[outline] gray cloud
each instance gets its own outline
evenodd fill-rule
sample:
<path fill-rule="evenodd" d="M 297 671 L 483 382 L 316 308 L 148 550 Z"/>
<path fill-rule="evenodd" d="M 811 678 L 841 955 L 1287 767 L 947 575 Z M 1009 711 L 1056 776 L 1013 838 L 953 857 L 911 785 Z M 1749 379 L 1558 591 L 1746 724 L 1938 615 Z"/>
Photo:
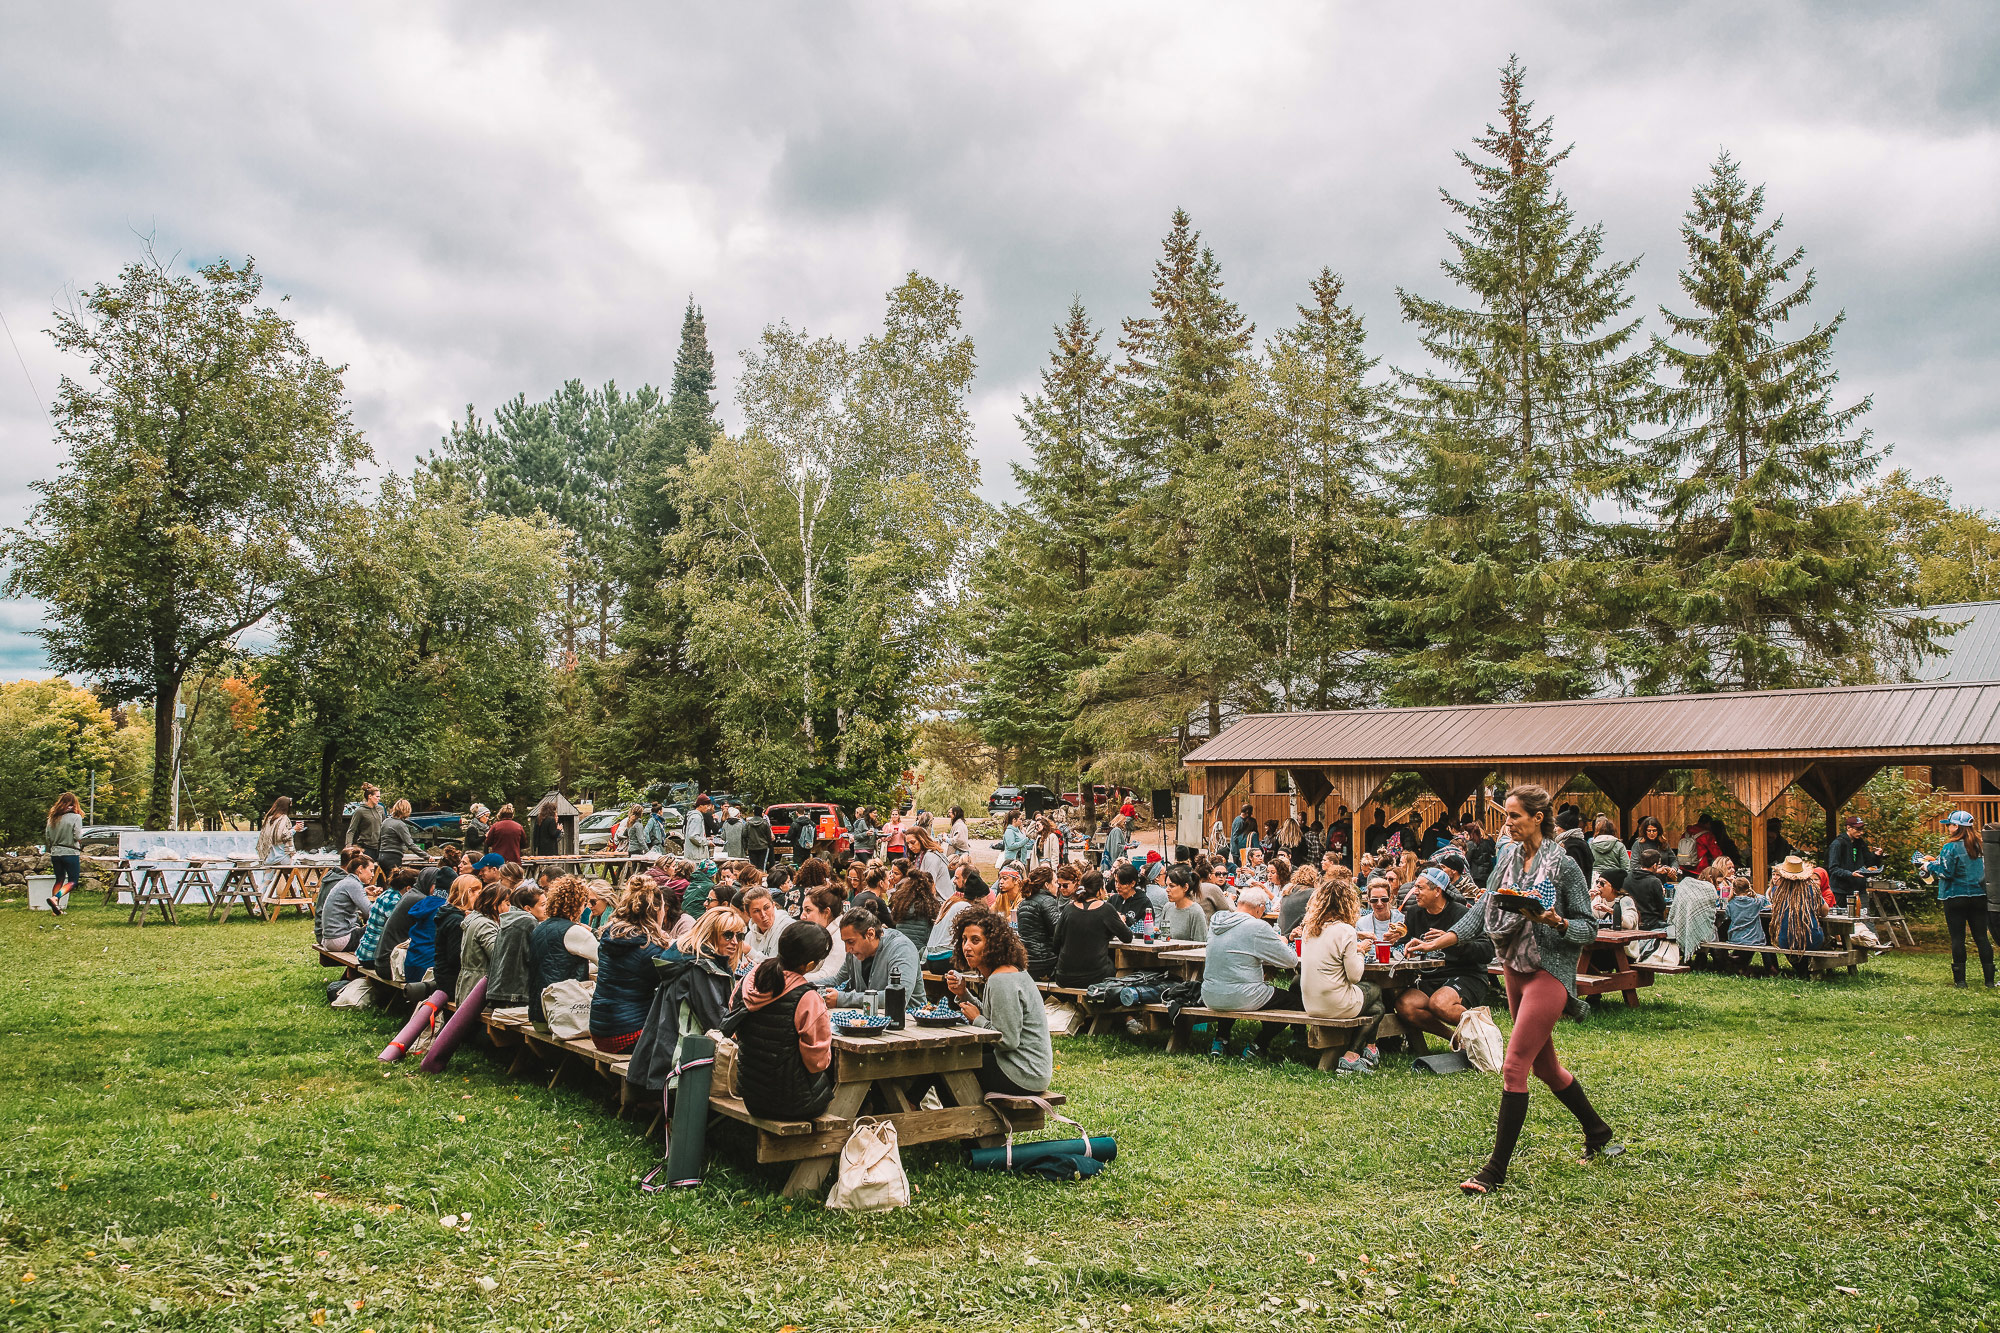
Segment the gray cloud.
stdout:
<path fill-rule="evenodd" d="M 0 57 L 0 224 L 10 243 L 0 302 L 44 399 L 66 369 L 39 332 L 64 289 L 109 279 L 148 233 L 187 259 L 254 253 L 322 355 L 347 363 L 355 408 L 384 465 L 405 468 L 465 406 L 546 393 L 566 377 L 664 380 L 688 293 L 704 304 L 725 375 L 768 320 L 859 337 L 902 272 L 916 267 L 962 286 L 982 365 L 975 403 L 988 490 L 1004 497 L 1018 442 L 1011 418 L 1072 292 L 1107 326 L 1140 311 L 1169 211 L 1185 205 L 1221 257 L 1230 289 L 1266 334 L 1280 326 L 1322 263 L 1339 270 L 1391 364 L 1417 355 L 1396 317 L 1395 286 L 1440 295 L 1447 214 L 1436 191 L 1463 182 L 1453 156 L 1492 114 L 1496 66 L 1518 51 L 1540 108 L 1577 147 L 1563 181 L 1581 219 L 1604 221 L 1612 255 L 1642 255 L 1637 308 L 1676 303 L 1680 213 L 1719 145 L 1737 154 L 1821 274 L 1819 315 L 1848 311 L 1838 357 L 1848 391 L 1875 394 L 1874 429 L 1902 465 L 1950 475 L 1962 499 L 2000 506 L 2000 335 L 1990 314 L 2000 293 L 2000 38 L 1979 5 L 1432 6 L 1416 17 L 1366 6 L 865 5 L 597 6 L 585 11 L 470 3 L 293 9 L 80 4 L 15 12 Z M 11 349 L 0 348 L 0 521 L 16 522 L 59 459 Z M 38 661 L 16 612 L 0 630 L 0 675 Z"/>

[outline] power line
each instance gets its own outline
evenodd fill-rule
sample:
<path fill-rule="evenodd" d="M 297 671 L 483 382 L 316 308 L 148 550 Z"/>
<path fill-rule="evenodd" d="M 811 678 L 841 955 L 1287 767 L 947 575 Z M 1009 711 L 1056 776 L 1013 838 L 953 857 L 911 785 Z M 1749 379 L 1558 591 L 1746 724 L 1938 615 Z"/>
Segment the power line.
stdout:
<path fill-rule="evenodd" d="M 46 418 L 52 419 L 26 364 L 25 359 L 4 317 L 4 312 L 0 312 L 0 329 L 4 329 L 15 352 L 23 374 Z"/>

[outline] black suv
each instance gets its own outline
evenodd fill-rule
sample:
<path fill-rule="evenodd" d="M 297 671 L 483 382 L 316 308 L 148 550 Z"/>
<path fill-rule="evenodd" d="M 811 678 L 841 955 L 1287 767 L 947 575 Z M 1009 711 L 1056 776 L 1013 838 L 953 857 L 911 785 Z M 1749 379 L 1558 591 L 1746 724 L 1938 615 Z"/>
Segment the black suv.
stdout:
<path fill-rule="evenodd" d="M 1031 817 L 1043 811 L 1057 809 L 1062 805 L 1061 798 L 1049 788 L 1035 783 L 1021 786 L 1005 786 L 998 788 L 989 796 L 988 807 L 990 814 L 999 815 L 1011 811 L 1019 811 L 1025 816 Z"/>

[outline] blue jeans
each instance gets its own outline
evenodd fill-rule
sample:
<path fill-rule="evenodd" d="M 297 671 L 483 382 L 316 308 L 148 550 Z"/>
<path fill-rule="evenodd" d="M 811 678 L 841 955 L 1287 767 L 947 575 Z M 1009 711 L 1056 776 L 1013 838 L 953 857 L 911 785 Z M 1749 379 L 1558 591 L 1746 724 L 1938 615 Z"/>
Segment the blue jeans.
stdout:
<path fill-rule="evenodd" d="M 79 882 L 80 870 L 80 855 L 52 855 L 51 860 L 55 881 L 51 891 L 52 895 L 63 893 L 65 886 L 73 887 Z"/>

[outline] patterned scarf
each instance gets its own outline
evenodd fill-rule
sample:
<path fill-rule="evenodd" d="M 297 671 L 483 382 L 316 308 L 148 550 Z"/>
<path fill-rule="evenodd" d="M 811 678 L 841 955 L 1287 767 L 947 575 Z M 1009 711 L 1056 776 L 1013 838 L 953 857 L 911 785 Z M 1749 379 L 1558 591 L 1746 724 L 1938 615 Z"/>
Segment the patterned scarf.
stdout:
<path fill-rule="evenodd" d="M 1501 877 L 1496 894 L 1488 894 L 1484 908 L 1485 929 L 1504 965 L 1513 971 L 1526 973 L 1541 970 L 1542 961 L 1538 939 L 1529 918 L 1523 913 L 1502 908 L 1498 903 L 1497 892 L 1532 893 L 1539 884 L 1554 881 L 1558 863 L 1554 858 L 1565 855 L 1556 839 L 1544 837 L 1532 861 L 1523 865 L 1523 845 L 1514 842 L 1506 847 L 1501 860 Z"/>

